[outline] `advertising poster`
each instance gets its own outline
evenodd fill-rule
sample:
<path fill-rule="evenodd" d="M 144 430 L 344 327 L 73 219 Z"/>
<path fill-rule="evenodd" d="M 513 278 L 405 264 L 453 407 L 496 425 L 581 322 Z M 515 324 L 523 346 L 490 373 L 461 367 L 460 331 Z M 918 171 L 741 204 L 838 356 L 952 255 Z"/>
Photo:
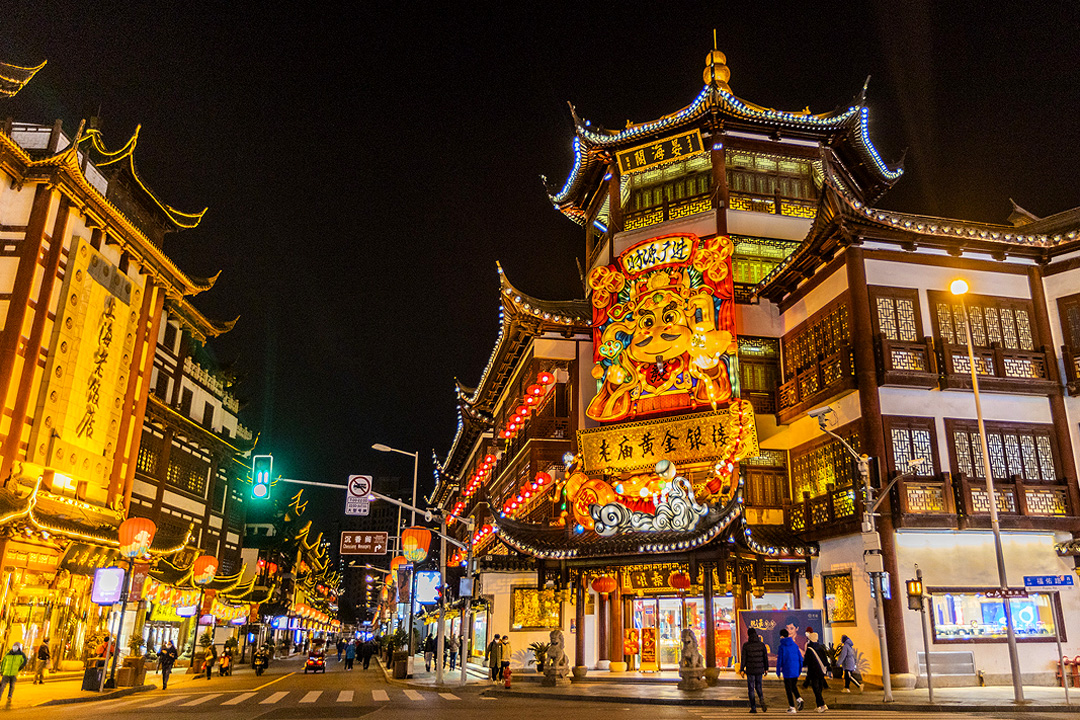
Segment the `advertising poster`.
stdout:
<path fill-rule="evenodd" d="M 746 640 L 749 627 L 755 628 L 768 648 L 770 667 L 775 667 L 776 657 L 776 650 L 779 644 L 781 630 L 785 628 L 801 650 L 805 651 L 807 643 L 806 628 L 811 627 L 821 635 L 823 627 L 823 614 L 821 610 L 809 609 L 811 610 L 780 610 L 758 611 L 739 610 L 738 615 L 738 641 L 741 646 Z"/>
<path fill-rule="evenodd" d="M 624 655 L 632 656 L 639 653 L 640 630 L 634 628 L 626 628 L 624 631 Z"/>
<path fill-rule="evenodd" d="M 652 627 L 641 628 L 641 670 L 657 670 L 656 657 L 656 629 Z"/>

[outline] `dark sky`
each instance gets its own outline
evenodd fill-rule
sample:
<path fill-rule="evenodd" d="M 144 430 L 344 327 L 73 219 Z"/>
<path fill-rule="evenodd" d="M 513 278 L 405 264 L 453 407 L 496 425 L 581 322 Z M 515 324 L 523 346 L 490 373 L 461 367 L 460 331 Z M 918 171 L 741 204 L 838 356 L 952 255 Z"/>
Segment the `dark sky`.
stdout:
<path fill-rule="evenodd" d="M 0 114 L 45 123 L 61 117 L 70 131 L 100 108 L 106 142 L 117 148 L 142 123 L 137 161 L 142 175 L 166 202 L 185 211 L 210 206 L 200 228 L 168 236 L 166 250 L 191 275 L 223 273 L 216 287 L 195 303 L 219 320 L 241 315 L 235 331 L 213 343 L 220 358 L 237 361 L 247 377 L 239 393 L 249 401 L 244 413 L 285 476 L 342 483 L 348 473 L 409 474 L 411 459 L 369 450 L 375 441 L 421 453 L 421 489 L 431 489 L 430 451 L 444 457 L 455 431 L 454 377 L 475 385 L 497 338 L 497 259 L 517 286 L 541 298 L 581 297 L 574 257 L 584 254 L 584 232 L 549 206 L 538 176 L 560 185 L 570 169 L 572 132 L 566 101 L 594 123 L 617 128 L 678 110 L 697 96 L 714 27 L 727 58 L 734 94 L 766 106 L 824 112 L 849 103 L 870 74 L 871 136 L 888 162 L 907 150 L 906 175 L 881 204 L 896 210 L 1004 222 L 1010 197 L 1039 216 L 1080 205 L 1080 55 L 1076 43 L 1080 12 L 1075 2 L 831 2 L 347 3 L 294 3 L 268 11 L 269 2 L 211 10 L 211 3 L 59 3 L 6 1 L 0 19 L 0 59 L 22 65 L 50 62 L 17 98 L 0 102 Z"/>

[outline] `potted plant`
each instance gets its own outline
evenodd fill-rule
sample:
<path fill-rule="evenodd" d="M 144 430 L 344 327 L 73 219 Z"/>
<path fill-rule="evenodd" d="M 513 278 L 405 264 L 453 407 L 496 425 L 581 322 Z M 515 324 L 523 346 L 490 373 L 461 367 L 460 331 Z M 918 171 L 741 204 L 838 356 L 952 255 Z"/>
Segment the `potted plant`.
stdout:
<path fill-rule="evenodd" d="M 537 641 L 530 644 L 527 648 L 533 652 L 533 659 L 528 660 L 528 664 L 536 664 L 538 673 L 543 673 L 546 659 L 546 655 L 551 643 Z"/>

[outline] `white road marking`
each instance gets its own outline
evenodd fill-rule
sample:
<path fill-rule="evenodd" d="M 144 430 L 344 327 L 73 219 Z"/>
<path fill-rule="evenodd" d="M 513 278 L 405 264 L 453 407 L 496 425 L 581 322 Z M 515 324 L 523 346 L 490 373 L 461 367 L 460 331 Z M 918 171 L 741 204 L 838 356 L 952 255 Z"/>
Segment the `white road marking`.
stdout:
<path fill-rule="evenodd" d="M 460 700 L 459 697 L 451 693 L 439 693 L 439 696 L 445 699 L 450 700 Z"/>
<path fill-rule="evenodd" d="M 389 701 L 389 697 L 386 691 L 382 690 L 373 690 L 372 693 L 374 701 L 383 702 Z"/>
<path fill-rule="evenodd" d="M 303 703 L 312 703 L 316 702 L 321 695 L 323 691 L 310 691 L 298 702 Z"/>
<path fill-rule="evenodd" d="M 173 703 L 186 698 L 190 696 L 177 696 L 156 701 L 143 706 L 145 708 L 158 707 Z"/>
<path fill-rule="evenodd" d="M 410 700 L 414 701 L 418 701 L 423 700 L 423 695 L 417 691 L 409 689 L 405 689 L 404 693 Z"/>
<path fill-rule="evenodd" d="M 288 695 L 288 691 L 279 691 L 272 694 L 268 697 L 260 702 L 259 704 L 274 704 L 278 702 L 283 698 Z"/>
<path fill-rule="evenodd" d="M 222 705 L 236 705 L 247 700 L 256 695 L 254 691 L 241 694 L 222 703 Z"/>
<path fill-rule="evenodd" d="M 194 706 L 199 705 L 222 695 L 221 693 L 211 693 L 213 694 L 204 695 L 187 702 L 181 704 L 182 707 Z"/>
<path fill-rule="evenodd" d="M 338 694 L 337 702 L 352 702 L 354 695 L 354 690 L 343 690 Z"/>

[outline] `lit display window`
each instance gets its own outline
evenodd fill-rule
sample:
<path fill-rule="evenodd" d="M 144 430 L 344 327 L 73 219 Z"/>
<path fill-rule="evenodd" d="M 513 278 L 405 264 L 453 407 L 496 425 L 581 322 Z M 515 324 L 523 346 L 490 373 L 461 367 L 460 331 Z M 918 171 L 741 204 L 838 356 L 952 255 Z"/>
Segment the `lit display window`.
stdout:
<path fill-rule="evenodd" d="M 931 601 L 934 639 L 936 643 L 951 642 L 1007 641 L 1005 618 L 1004 600 L 986 597 L 985 591 L 965 590 L 933 589 Z M 1031 592 L 1028 597 L 1009 600 L 1018 640 L 1053 640 L 1059 621 L 1058 602 L 1055 593 Z"/>
<path fill-rule="evenodd" d="M 533 588 L 512 588 L 512 608 L 511 629 L 518 630 L 557 628 L 561 627 L 561 605 L 554 590 L 537 590 Z"/>

